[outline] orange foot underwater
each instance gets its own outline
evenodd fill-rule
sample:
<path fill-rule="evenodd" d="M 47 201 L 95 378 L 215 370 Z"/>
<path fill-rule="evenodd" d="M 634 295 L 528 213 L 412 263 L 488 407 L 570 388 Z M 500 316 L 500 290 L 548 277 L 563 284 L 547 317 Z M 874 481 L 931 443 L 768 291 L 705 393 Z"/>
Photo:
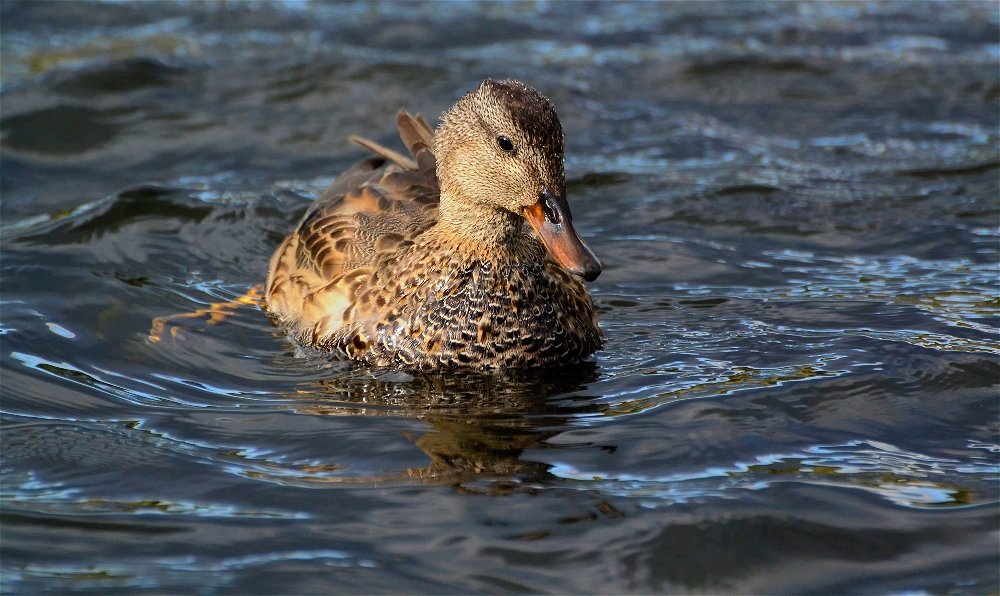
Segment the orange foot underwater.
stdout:
<path fill-rule="evenodd" d="M 152 343 L 161 342 L 168 325 L 171 338 L 177 338 L 180 330 L 176 325 L 177 320 L 207 317 L 207 324 L 216 325 L 222 322 L 239 308 L 246 305 L 261 305 L 263 286 L 259 284 L 250 288 L 246 293 L 230 301 L 211 304 L 207 307 L 193 311 L 154 318 L 147 338 Z"/>

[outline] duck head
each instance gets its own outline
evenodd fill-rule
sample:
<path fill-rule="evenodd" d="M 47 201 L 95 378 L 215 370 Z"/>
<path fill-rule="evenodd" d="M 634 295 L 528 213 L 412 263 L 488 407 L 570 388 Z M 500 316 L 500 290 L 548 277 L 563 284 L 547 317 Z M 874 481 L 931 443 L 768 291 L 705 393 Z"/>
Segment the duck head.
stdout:
<path fill-rule="evenodd" d="M 599 261 L 575 231 L 566 195 L 564 172 L 564 137 L 560 121 L 550 100 L 532 88 L 513 80 L 497 81 L 488 78 L 475 90 L 465 95 L 445 114 L 434 138 L 434 150 L 442 195 L 481 209 L 502 210 L 524 218 L 534 229 L 543 244 L 555 261 L 572 273 L 588 281 L 596 279 L 602 270 Z"/>

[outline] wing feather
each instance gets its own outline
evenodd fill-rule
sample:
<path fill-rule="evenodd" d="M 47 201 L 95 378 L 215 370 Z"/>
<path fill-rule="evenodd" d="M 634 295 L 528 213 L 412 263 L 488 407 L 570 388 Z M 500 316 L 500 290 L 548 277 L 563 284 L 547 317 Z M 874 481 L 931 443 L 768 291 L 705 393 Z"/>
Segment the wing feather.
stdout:
<path fill-rule="evenodd" d="M 422 117 L 400 112 L 397 119 L 400 136 L 412 158 L 365 138 L 352 136 L 350 141 L 376 154 L 355 164 L 339 176 L 308 209 L 296 229 L 279 247 L 271 261 L 266 297 L 269 313 L 296 326 L 293 332 L 315 344 L 315 337 L 327 337 L 342 327 L 353 306 L 354 291 L 379 257 L 405 246 L 438 220 L 439 189 L 433 152 L 433 130 Z"/>

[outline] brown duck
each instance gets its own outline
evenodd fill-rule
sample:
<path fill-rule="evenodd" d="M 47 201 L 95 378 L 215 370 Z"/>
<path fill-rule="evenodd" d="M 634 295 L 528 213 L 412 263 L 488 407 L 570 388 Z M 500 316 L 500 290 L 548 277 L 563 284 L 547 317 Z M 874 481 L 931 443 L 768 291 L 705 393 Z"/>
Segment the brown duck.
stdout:
<path fill-rule="evenodd" d="M 294 231 L 275 249 L 265 289 L 266 310 L 298 343 L 377 366 L 427 369 L 456 366 L 484 368 L 558 365 L 575 363 L 602 346 L 602 336 L 592 302 L 581 278 L 592 282 L 601 272 L 600 263 L 575 232 L 565 195 L 563 131 L 551 101 L 521 82 L 487 80 L 448 109 L 435 133 L 421 117 L 402 112 L 397 117 L 398 131 L 412 158 L 365 139 L 351 139 L 376 154 L 350 167 L 315 201 Z"/>

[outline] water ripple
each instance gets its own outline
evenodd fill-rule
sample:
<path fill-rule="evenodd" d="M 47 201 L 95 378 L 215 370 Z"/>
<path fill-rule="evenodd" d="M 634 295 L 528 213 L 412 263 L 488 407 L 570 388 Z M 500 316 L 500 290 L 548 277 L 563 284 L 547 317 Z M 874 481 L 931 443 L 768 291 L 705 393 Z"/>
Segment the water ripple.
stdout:
<path fill-rule="evenodd" d="M 762 491 L 779 482 L 795 482 L 858 489 L 876 494 L 897 505 L 914 508 L 963 506 L 1000 501 L 995 481 L 1000 480 L 1000 467 L 993 459 L 985 457 L 973 462 L 933 457 L 900 449 L 890 444 L 874 441 L 856 441 L 838 445 L 817 445 L 801 452 L 763 455 L 727 466 L 657 477 L 609 473 L 596 469 L 581 469 L 561 464 L 552 465 L 551 474 L 578 482 L 580 490 L 595 490 L 611 495 L 641 499 L 654 508 L 708 498 L 739 498 L 739 491 Z M 957 481 L 955 474 L 958 467 L 962 467 L 962 482 Z"/>

